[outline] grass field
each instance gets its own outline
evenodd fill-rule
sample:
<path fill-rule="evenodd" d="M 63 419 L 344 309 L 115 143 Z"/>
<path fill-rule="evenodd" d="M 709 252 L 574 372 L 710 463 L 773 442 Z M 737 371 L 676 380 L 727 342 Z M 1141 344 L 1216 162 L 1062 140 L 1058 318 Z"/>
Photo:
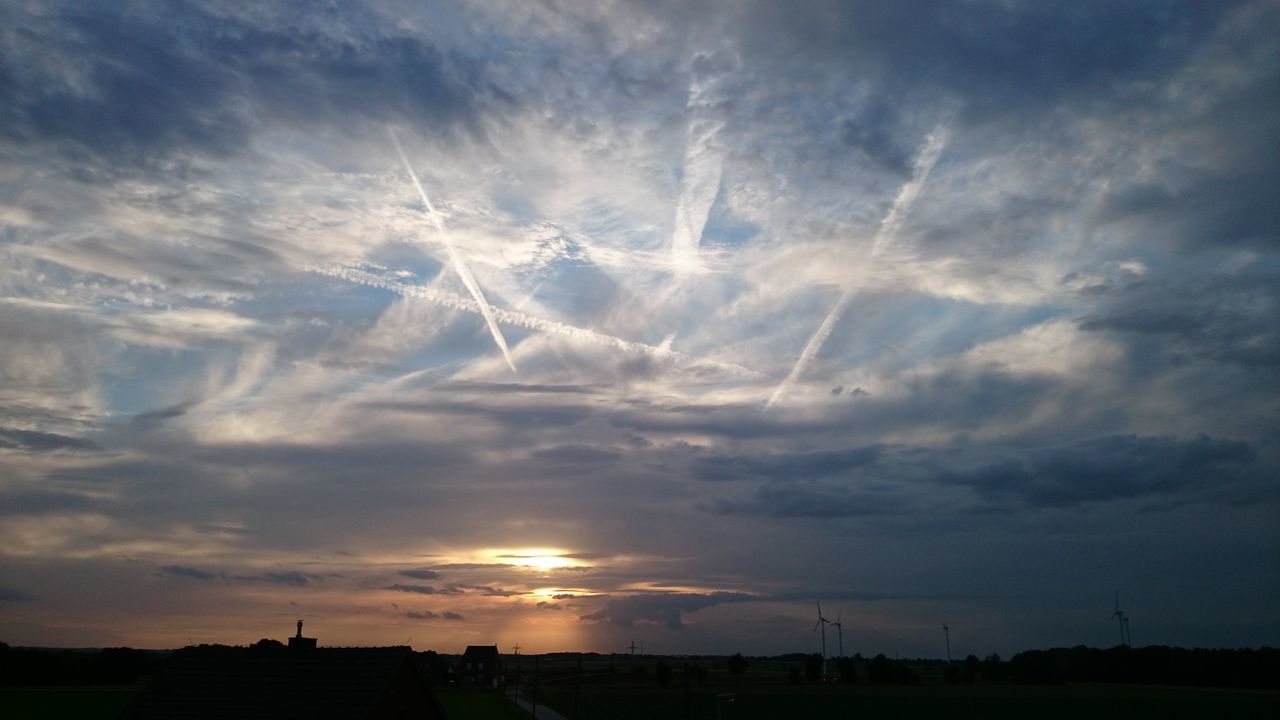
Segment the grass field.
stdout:
<path fill-rule="evenodd" d="M 1125 718 L 1280 718 L 1280 695 L 1220 690 L 1087 685 L 1031 686 L 1001 684 L 981 685 L 852 686 L 732 683 L 727 681 L 710 686 L 690 687 L 687 716 L 693 720 L 737 720 L 865 717 L 904 718 L 968 717 L 999 718 Z M 575 690 L 566 686 L 539 688 L 539 700 L 572 720 L 632 720 L 686 717 L 684 690 L 675 683 L 666 688 L 641 687 L 631 682 L 614 685 L 585 685 L 577 691 L 577 718 L 573 714 Z M 718 696 L 733 693 L 733 702 L 722 702 Z"/>
<path fill-rule="evenodd" d="M 0 688 L 0 717 L 9 720 L 108 720 L 116 717 L 138 692 L 139 688 L 130 686 L 121 688 Z"/>
<path fill-rule="evenodd" d="M 474 690 L 438 687 L 433 689 L 450 720 L 528 720 L 529 714 L 522 711 L 511 701 L 497 691 L 487 690 Z"/>

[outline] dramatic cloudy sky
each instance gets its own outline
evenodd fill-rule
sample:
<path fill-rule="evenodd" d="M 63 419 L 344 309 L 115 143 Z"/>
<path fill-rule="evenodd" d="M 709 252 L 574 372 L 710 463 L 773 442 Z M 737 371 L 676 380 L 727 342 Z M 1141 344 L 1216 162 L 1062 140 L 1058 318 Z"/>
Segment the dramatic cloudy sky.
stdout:
<path fill-rule="evenodd" d="M 287 636 L 299 617 L 322 644 L 402 644 L 454 652 L 469 644 L 616 651 L 634 639 L 651 652 L 817 651 L 813 601 L 843 619 L 845 650 L 941 656 L 945 620 L 957 653 L 1008 653 L 1034 646 L 1116 643 L 1112 593 L 1119 591 L 1137 643 L 1238 646 L 1280 643 L 1280 12 L 1277 2 L 528 2 L 3 2 L 0 12 L 0 639 L 16 644 L 172 646 Z"/>

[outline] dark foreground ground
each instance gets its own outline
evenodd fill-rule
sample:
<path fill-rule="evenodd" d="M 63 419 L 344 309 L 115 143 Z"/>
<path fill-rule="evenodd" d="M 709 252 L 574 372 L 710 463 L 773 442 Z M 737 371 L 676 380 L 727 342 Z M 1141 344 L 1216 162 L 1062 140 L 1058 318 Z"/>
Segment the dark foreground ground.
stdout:
<path fill-rule="evenodd" d="M 692 720 L 719 720 L 835 718 L 937 718 L 941 717 L 1134 719 L 1139 718 L 1280 718 L 1280 693 L 1257 691 L 1071 684 L 1058 686 L 1035 686 L 1006 684 L 885 686 L 792 685 L 749 674 L 736 680 L 727 676 L 688 690 L 688 717 Z M 575 690 L 572 682 L 538 687 L 538 703 L 555 709 L 571 720 L 679 720 L 685 717 L 685 690 L 677 683 L 661 688 L 622 678 L 617 682 L 585 683 Z M 113 688 L 0 688 L 0 719 L 13 720 L 109 719 L 115 717 L 139 690 L 136 686 Z M 447 689 L 439 690 L 439 698 L 452 720 L 513 720 L 528 716 L 498 692 Z"/>
<path fill-rule="evenodd" d="M 92 687 L 0 688 L 0 718 L 7 720 L 64 720 L 81 719 L 90 720 L 115 718 L 140 690 L 140 686 Z"/>
<path fill-rule="evenodd" d="M 975 685 L 849 686 L 751 684 L 747 682 L 690 688 L 687 705 L 683 687 L 584 686 L 577 690 L 565 687 L 538 688 L 539 703 L 553 707 L 570 720 L 633 720 L 663 718 L 702 720 L 730 720 L 830 718 L 918 718 L 963 717 L 998 718 L 1125 718 L 1280 718 L 1280 694 L 1229 690 L 1090 685 L 1034 686 L 1003 684 Z"/>

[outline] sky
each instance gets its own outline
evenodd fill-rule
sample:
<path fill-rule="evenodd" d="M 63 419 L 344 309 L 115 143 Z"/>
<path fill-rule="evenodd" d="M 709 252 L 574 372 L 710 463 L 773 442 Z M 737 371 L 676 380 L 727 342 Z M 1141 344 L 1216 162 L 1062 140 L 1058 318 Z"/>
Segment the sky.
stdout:
<path fill-rule="evenodd" d="M 403 644 L 446 652 L 495 642 L 502 650 L 622 652 L 633 640 L 649 653 L 819 652 L 816 601 L 829 619 L 827 652 L 943 657 L 945 621 L 955 654 L 1010 654 L 1033 647 L 1117 644 L 1116 592 L 1136 643 L 1240 648 L 1280 643 L 1280 2 L 823 1 L 625 2 L 0 2 L 0 499 L 0 640 L 19 645 L 172 647 L 287 637 L 299 618 L 322 646 Z"/>

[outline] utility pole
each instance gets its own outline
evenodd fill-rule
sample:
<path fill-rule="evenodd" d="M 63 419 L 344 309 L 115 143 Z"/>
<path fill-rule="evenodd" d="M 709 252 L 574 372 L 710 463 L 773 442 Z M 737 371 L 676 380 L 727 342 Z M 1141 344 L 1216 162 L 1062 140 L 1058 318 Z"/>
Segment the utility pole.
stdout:
<path fill-rule="evenodd" d="M 951 652 L 949 640 L 949 626 L 945 623 L 941 626 L 943 627 L 946 640 L 946 644 L 947 660 L 949 664 L 952 662 Z"/>

